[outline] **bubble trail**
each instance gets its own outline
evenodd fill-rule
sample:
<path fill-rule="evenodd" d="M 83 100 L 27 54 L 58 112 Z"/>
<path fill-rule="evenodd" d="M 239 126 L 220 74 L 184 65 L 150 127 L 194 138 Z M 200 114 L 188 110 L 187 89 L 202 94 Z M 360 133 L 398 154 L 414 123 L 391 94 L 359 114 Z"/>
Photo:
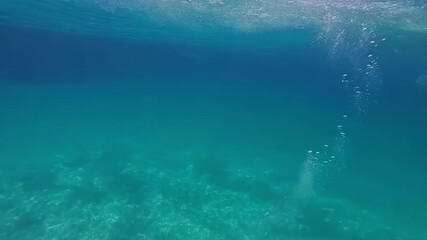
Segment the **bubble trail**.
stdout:
<path fill-rule="evenodd" d="M 298 199 L 309 199 L 313 197 L 315 193 L 314 184 L 314 179 L 316 172 L 316 163 L 317 159 L 313 153 L 314 152 L 310 150 L 307 154 L 306 160 L 304 161 L 303 166 L 300 173 L 299 178 L 298 184 L 296 190 L 295 197 Z"/>

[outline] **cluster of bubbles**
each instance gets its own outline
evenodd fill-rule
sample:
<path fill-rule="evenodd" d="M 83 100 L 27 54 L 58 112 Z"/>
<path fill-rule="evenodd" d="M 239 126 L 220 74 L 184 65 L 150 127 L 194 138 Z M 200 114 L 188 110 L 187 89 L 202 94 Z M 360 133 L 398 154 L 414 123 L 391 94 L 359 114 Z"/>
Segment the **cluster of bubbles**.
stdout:
<path fill-rule="evenodd" d="M 316 37 L 316 42 L 329 46 L 329 58 L 333 61 L 344 62 L 350 65 L 353 69 L 351 73 L 344 73 L 341 80 L 348 94 L 353 96 L 354 105 L 358 108 L 359 113 L 364 110 L 362 106 L 372 92 L 380 86 L 381 82 L 381 77 L 380 68 L 378 62 L 378 50 L 383 42 L 387 40 L 385 37 L 378 36 L 379 29 L 379 19 L 369 17 L 372 9 L 367 7 L 359 12 L 352 12 L 345 14 L 338 13 L 333 9 L 326 13 L 323 21 L 326 23 Z"/>
<path fill-rule="evenodd" d="M 323 150 L 314 152 L 313 150 L 308 150 L 306 159 L 303 164 L 301 172 L 300 172 L 298 184 L 296 190 L 296 198 L 305 200 L 310 199 L 314 197 L 318 194 L 319 188 L 321 188 L 321 181 L 318 179 L 325 176 L 328 172 L 329 167 L 335 160 L 335 155 L 329 154 L 329 145 L 325 144 Z"/>
<path fill-rule="evenodd" d="M 330 7 L 324 16 L 324 22 L 328 22 L 322 29 L 315 39 L 315 43 L 327 45 L 329 50 L 328 55 L 329 59 L 333 62 L 344 63 L 350 67 L 350 72 L 342 74 L 340 79 L 347 96 L 349 96 L 349 110 L 352 121 L 360 121 L 363 116 L 367 114 L 367 106 L 376 102 L 375 94 L 381 85 L 382 80 L 379 62 L 379 54 L 381 47 L 387 40 L 384 36 L 380 36 L 379 32 L 379 27 L 377 19 L 368 17 L 373 9 L 365 5 L 365 7 L 361 8 L 362 14 L 356 9 L 349 14 L 344 14 Z M 313 155 L 309 150 L 309 155 L 304 163 L 302 172 L 300 182 L 307 181 L 306 176 L 318 175 L 321 180 L 313 180 L 318 186 L 325 182 L 325 178 L 322 173 L 330 171 L 331 167 L 328 160 L 323 160 L 328 158 L 328 151 L 324 150 Z M 339 159 L 338 164 L 334 165 L 339 169 L 344 167 L 345 149 L 348 138 L 344 129 L 349 127 L 349 115 L 343 113 L 342 122 L 337 125 L 338 132 L 333 147 L 333 159 Z M 300 184 L 299 188 L 309 188 L 307 183 L 304 183 L 305 187 Z M 309 169 L 306 165 L 313 165 Z M 384 17 L 384 14 L 378 17 Z"/>
<path fill-rule="evenodd" d="M 328 178 L 336 171 L 338 171 L 345 167 L 343 159 L 345 158 L 345 145 L 347 142 L 347 137 L 342 125 L 338 125 L 337 128 L 338 134 L 333 145 L 324 144 L 321 150 L 319 151 L 308 150 L 306 158 L 303 164 L 301 172 L 300 172 L 298 184 L 296 190 L 296 197 L 299 199 L 310 199 L 316 196 L 324 188 Z M 343 119 L 345 120 L 349 117 L 343 114 Z"/>

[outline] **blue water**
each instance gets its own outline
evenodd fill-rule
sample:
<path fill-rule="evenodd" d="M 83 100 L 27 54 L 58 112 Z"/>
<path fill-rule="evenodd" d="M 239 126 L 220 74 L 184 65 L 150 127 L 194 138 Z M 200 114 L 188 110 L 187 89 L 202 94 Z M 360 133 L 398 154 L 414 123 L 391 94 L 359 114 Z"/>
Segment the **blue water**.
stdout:
<path fill-rule="evenodd" d="M 124 240 L 205 239 L 374 240 L 427 240 L 427 154 L 427 4 L 422 1 L 333 1 L 317 0 L 211 1 L 203 0 L 181 1 L 100 1 L 96 0 L 40 1 L 17 0 L 0 2 L 0 239 L 14 240 L 87 239 Z"/>

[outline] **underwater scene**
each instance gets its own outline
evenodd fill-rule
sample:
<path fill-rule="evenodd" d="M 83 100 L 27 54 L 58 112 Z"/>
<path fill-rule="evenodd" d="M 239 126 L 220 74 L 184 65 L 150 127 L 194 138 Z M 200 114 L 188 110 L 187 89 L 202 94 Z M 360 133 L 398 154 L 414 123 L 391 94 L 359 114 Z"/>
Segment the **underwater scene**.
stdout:
<path fill-rule="evenodd" d="M 423 0 L 36 0 L 1 0 L 0 5 L 0 239 L 5 240 L 427 240 L 427 2 Z"/>

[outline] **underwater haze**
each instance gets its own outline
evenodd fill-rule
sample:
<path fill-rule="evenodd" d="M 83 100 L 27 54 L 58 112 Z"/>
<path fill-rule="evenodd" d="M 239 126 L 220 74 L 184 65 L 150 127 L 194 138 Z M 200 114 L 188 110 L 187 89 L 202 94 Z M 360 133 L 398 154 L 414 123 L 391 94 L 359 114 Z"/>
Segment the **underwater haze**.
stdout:
<path fill-rule="evenodd" d="M 0 5 L 0 239 L 13 240 L 426 240 L 427 235 L 427 3 L 423 0 L 67 0 L 1 0 Z"/>

